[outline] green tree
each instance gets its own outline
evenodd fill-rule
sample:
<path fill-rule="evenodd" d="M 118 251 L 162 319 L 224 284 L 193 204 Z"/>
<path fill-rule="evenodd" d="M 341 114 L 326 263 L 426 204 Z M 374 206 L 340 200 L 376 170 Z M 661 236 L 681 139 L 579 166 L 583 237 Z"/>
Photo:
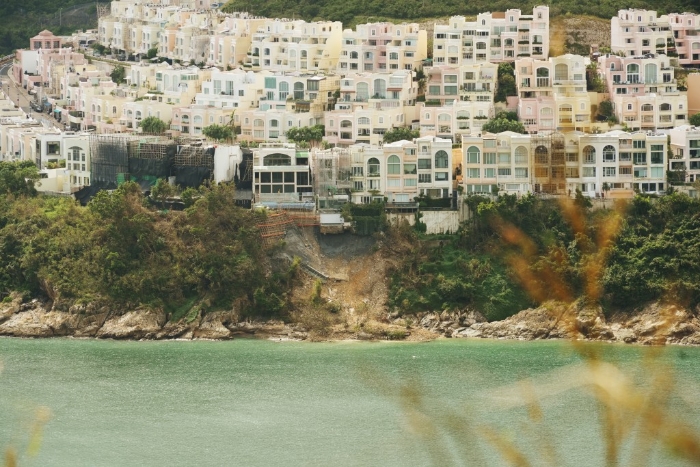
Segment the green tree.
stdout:
<path fill-rule="evenodd" d="M 110 79 L 117 84 L 120 84 L 125 81 L 126 71 L 124 67 L 120 65 L 116 65 L 110 74 Z"/>
<path fill-rule="evenodd" d="M 517 96 L 517 90 L 515 82 L 515 76 L 513 66 L 511 63 L 501 63 L 498 68 L 497 87 L 495 98 L 495 102 L 506 102 L 506 98 L 509 96 Z"/>
<path fill-rule="evenodd" d="M 612 102 L 608 99 L 601 101 L 598 107 L 598 115 L 609 119 L 614 116 L 614 107 Z"/>
<path fill-rule="evenodd" d="M 147 57 L 148 59 L 152 59 L 156 57 L 157 55 L 158 50 L 155 46 L 154 48 L 150 48 L 147 53 Z"/>
<path fill-rule="evenodd" d="M 156 183 L 151 187 L 151 197 L 160 204 L 161 208 L 168 197 L 172 197 L 176 194 L 176 190 L 174 186 L 170 185 L 167 180 L 163 179 L 158 179 Z"/>
<path fill-rule="evenodd" d="M 309 145 L 317 144 L 321 142 L 325 133 L 325 127 L 322 125 L 313 125 L 315 126 L 299 127 L 294 127 L 289 129 L 286 133 L 286 137 L 291 141 L 297 143 L 305 143 Z"/>
<path fill-rule="evenodd" d="M 689 123 L 694 126 L 700 126 L 700 113 L 696 113 L 689 118 Z"/>
<path fill-rule="evenodd" d="M 510 131 L 518 133 L 526 133 L 524 126 L 521 122 L 517 121 L 509 120 L 505 118 L 495 118 L 485 123 L 482 127 L 482 131 L 487 132 L 494 133 L 498 133 L 506 131 Z"/>
<path fill-rule="evenodd" d="M 203 129 L 203 134 L 207 137 L 219 142 L 233 139 L 233 131 L 230 126 L 224 125 L 213 124 L 208 126 Z"/>
<path fill-rule="evenodd" d="M 391 143 L 396 141 L 407 140 L 409 141 L 420 136 L 419 130 L 413 130 L 408 127 L 397 127 L 385 132 L 383 138 L 383 142 L 386 144 Z"/>
<path fill-rule="evenodd" d="M 160 134 L 166 131 L 168 125 L 163 121 L 157 117 L 153 116 L 149 116 L 142 120 L 139 125 L 145 133 Z"/>
<path fill-rule="evenodd" d="M 11 194 L 19 196 L 32 196 L 36 195 L 35 183 L 39 180 L 38 170 L 35 164 L 30 161 L 23 161 L 19 162 L 0 162 L 0 194 Z"/>

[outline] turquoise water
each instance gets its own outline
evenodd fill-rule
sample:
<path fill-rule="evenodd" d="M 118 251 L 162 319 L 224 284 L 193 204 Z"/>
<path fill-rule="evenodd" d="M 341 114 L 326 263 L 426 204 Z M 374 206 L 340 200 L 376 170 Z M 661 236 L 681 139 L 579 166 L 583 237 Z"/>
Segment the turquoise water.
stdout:
<path fill-rule="evenodd" d="M 5 368 L 0 376 L 0 449 L 11 444 L 24 453 L 36 407 L 47 406 L 53 415 L 45 427 L 38 456 L 22 455 L 20 466 L 275 466 L 279 465 L 328 466 L 504 465 L 499 453 L 483 440 L 487 429 L 499 433 L 529 455 L 533 465 L 546 465 L 540 452 L 551 442 L 556 452 L 551 465 L 604 465 L 598 405 L 587 390 L 579 388 L 563 390 L 568 372 L 582 361 L 570 344 L 559 342 L 520 342 L 449 340 L 425 343 L 311 343 L 240 340 L 225 342 L 130 342 L 56 339 L 36 340 L 0 339 L 0 357 Z M 644 347 L 601 345 L 593 347 L 643 387 L 649 384 L 647 376 L 654 368 L 671 368 L 682 383 L 669 399 L 672 413 L 692 424 L 700 421 L 700 348 L 664 348 L 654 358 L 651 367 L 645 361 L 653 350 Z M 532 378 L 544 418 L 541 424 L 531 421 L 526 407 L 510 404 L 531 390 L 504 390 L 524 378 Z M 657 449 L 648 465 L 685 465 Z M 635 450 L 627 444 L 624 448 L 626 458 Z"/>

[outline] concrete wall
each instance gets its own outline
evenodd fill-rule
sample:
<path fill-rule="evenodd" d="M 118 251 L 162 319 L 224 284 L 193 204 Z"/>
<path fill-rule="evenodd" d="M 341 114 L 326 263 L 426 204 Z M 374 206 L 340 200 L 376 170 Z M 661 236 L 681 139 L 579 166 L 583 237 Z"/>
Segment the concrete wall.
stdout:
<path fill-rule="evenodd" d="M 426 234 L 456 233 L 459 227 L 460 221 L 460 213 L 457 211 L 422 211 L 423 216 L 421 221 L 426 224 L 427 229 Z M 415 225 L 415 214 L 393 213 L 389 213 L 386 217 L 391 224 L 407 221 L 411 226 Z"/>

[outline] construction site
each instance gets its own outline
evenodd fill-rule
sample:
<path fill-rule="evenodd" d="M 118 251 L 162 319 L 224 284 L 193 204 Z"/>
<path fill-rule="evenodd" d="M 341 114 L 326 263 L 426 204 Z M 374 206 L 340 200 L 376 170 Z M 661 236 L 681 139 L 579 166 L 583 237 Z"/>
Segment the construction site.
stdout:
<path fill-rule="evenodd" d="M 172 138 L 164 135 L 106 134 L 90 135 L 92 183 L 102 189 L 113 189 L 125 181 L 135 181 L 146 191 L 160 178 L 166 179 L 181 187 L 197 187 L 211 181 L 214 169 L 214 147 L 199 139 Z"/>

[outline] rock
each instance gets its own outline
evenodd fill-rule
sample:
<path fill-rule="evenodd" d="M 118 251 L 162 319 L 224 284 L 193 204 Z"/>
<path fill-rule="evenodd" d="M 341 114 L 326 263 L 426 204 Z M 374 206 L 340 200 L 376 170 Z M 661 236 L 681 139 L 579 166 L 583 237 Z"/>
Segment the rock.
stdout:
<path fill-rule="evenodd" d="M 163 310 L 142 309 L 138 309 L 126 313 L 120 316 L 109 317 L 95 335 L 99 338 L 128 339 L 151 339 L 155 338 L 164 325 L 166 320 Z"/>
<path fill-rule="evenodd" d="M 444 335 L 448 338 L 452 338 L 453 334 L 453 330 L 451 329 L 446 329 Z"/>
<path fill-rule="evenodd" d="M 76 330 L 74 334 L 75 337 L 95 337 L 105 323 L 111 312 L 110 308 L 105 307 L 98 309 L 89 306 L 82 309 L 84 313 L 78 314 L 78 323 L 76 326 Z"/>
<path fill-rule="evenodd" d="M 19 337 L 52 337 L 54 332 L 50 325 L 42 319 L 45 313 L 44 309 L 26 309 L 26 311 L 21 311 L 14 314 L 6 321 L 0 325 L 0 335 L 7 335 Z"/>
<path fill-rule="evenodd" d="M 188 323 L 183 319 L 176 322 L 167 322 L 157 334 L 156 339 L 191 339 L 198 324 L 196 320 L 190 323 Z"/>
<path fill-rule="evenodd" d="M 228 339 L 232 338 L 232 331 L 225 325 L 230 324 L 235 324 L 236 317 L 235 313 L 228 311 L 220 311 L 205 314 L 198 327 L 194 329 L 192 334 L 193 338 L 202 339 Z"/>
<path fill-rule="evenodd" d="M 374 336 L 368 333 L 362 332 L 358 332 L 357 335 L 357 339 L 362 340 L 371 340 L 375 337 Z"/>

